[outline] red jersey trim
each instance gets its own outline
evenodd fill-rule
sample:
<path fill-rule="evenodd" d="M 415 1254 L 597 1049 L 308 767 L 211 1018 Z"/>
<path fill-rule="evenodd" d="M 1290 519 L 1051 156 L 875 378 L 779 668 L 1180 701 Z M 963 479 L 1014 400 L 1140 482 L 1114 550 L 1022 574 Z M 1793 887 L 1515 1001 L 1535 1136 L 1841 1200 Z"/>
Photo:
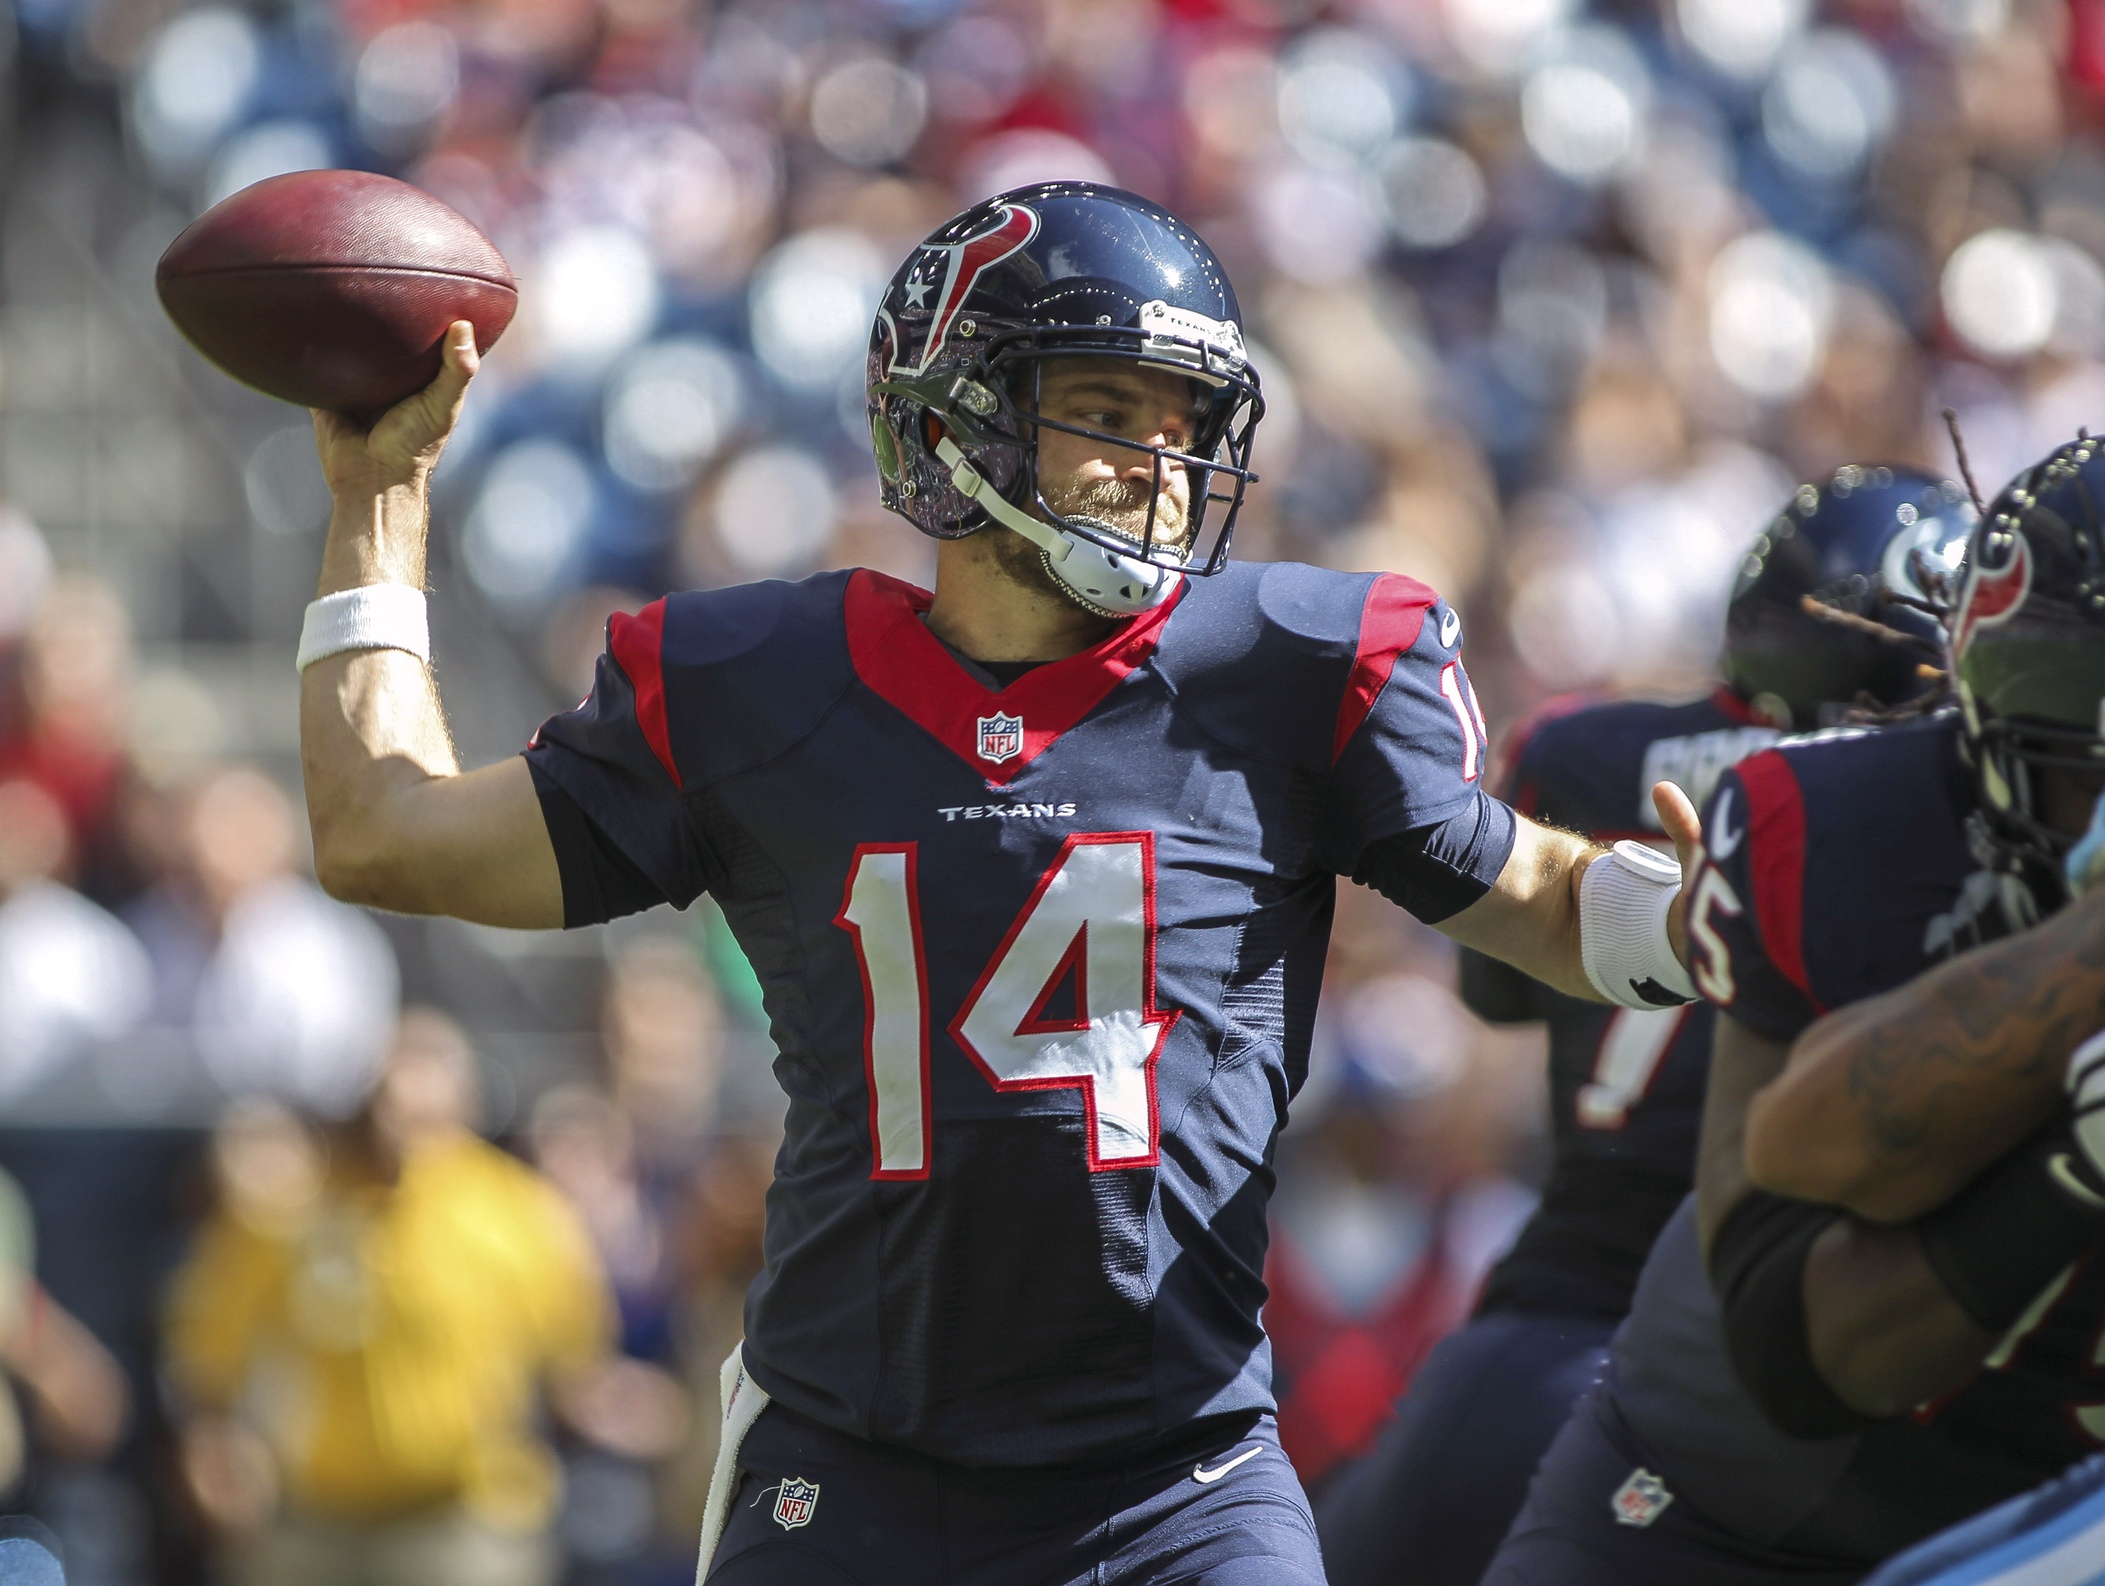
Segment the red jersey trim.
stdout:
<path fill-rule="evenodd" d="M 1730 687 L 1721 683 L 1714 687 L 1711 698 L 1714 707 L 1734 723 L 1739 725 L 1773 727 L 1777 724 L 1756 714 L 1747 700 Z"/>
<path fill-rule="evenodd" d="M 662 658 L 665 603 L 662 598 L 647 605 L 633 616 L 617 612 L 609 618 L 609 650 L 632 684 L 637 722 L 651 749 L 678 788 L 684 783 L 671 751 L 662 670 Z"/>
<path fill-rule="evenodd" d="M 1163 605 L 1127 621 L 1099 644 L 1062 660 L 1040 665 L 997 693 L 970 676 L 920 619 L 932 602 L 928 591 L 864 568 L 852 574 L 843 599 L 850 660 L 861 682 L 957 755 L 994 786 L 1006 784 L 1104 700 L 1111 690 L 1152 655 L 1166 621 L 1182 598 L 1183 586 Z M 980 720 L 1004 714 L 1022 718 L 1022 747 L 1000 762 L 980 756 Z"/>
<path fill-rule="evenodd" d="M 1811 989 L 1803 955 L 1803 914 L 1806 831 L 1802 791 L 1786 757 L 1770 749 L 1751 756 L 1735 768 L 1749 799 L 1746 833 L 1756 915 L 1767 954 L 1780 973 L 1805 996 L 1816 1012 L 1826 1011 Z"/>
<path fill-rule="evenodd" d="M 1362 611 L 1354 665 L 1340 703 L 1333 744 L 1333 765 L 1370 711 L 1391 676 L 1399 657 L 1414 645 L 1422 629 L 1425 613 L 1439 598 L 1431 588 L 1402 574 L 1381 574 L 1369 585 Z"/>

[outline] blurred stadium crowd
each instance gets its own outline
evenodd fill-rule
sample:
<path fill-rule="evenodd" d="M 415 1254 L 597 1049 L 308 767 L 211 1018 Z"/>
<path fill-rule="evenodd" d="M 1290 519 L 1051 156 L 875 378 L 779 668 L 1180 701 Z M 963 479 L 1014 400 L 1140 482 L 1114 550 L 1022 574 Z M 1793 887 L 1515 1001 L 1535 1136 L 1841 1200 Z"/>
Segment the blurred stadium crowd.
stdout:
<path fill-rule="evenodd" d="M 303 873 L 290 652 L 328 509 L 303 417 L 231 386 L 181 347 L 152 304 L 152 261 L 213 200 L 291 168 L 369 165 L 426 185 L 488 230 L 523 281 L 522 316 L 487 363 L 439 479 L 435 635 L 465 754 L 494 758 L 585 689 L 605 617 L 671 588 L 866 564 L 926 581 L 930 547 L 878 510 L 862 402 L 863 353 L 878 289 L 909 245 L 967 201 L 1033 179 L 1080 175 L 1137 189 L 1194 220 L 1238 282 L 1268 400 L 1238 552 L 1411 572 L 1470 615 L 1472 665 L 1494 725 L 1570 688 L 1694 689 L 1712 664 L 1737 556 L 1795 483 L 1853 460 L 1949 465 L 1937 410 L 1955 407 L 1987 486 L 2105 410 L 2105 2 L 2082 0 L 408 0 L 14 0 L 0 305 L 0 1047 L 0 1354 L 29 1413 L 0 1416 L 0 1475 L 67 1538 L 78 1583 L 309 1576 L 365 1533 L 389 1579 L 684 1580 L 711 1453 L 715 1365 L 736 1335 L 773 1143 L 766 1037 L 748 973 L 706 907 L 546 941 L 449 923 L 374 919 L 328 901 Z M 1282 1149 L 1274 1306 L 1287 1444 L 1311 1482 L 1370 1435 L 1524 1212 L 1541 1143 L 1539 1042 L 1477 1025 L 1454 998 L 1444 942 L 1347 888 L 1314 1080 Z M 485 1281 L 418 1241 L 461 1211 L 517 1231 L 517 1267 Z"/>

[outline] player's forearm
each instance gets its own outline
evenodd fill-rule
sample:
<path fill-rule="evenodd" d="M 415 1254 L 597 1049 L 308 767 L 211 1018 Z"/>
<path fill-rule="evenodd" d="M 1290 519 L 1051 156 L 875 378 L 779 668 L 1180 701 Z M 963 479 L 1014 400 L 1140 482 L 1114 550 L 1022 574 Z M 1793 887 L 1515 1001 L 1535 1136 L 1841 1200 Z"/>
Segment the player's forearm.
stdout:
<path fill-rule="evenodd" d="M 1806 1323 L 1812 1359 L 1824 1383 L 1851 1410 L 1868 1418 L 1899 1416 L 1965 1382 L 1996 1343 L 1995 1336 L 1975 1323 L 1951 1297 L 1931 1269 L 1913 1229 L 1872 1227 L 1845 1216 L 1824 1230 L 1806 1255 L 1804 1273 Z"/>
<path fill-rule="evenodd" d="M 1903 1222 L 1941 1204 L 2046 1119 L 2059 1099 L 2062 1071 L 2073 1048 L 2105 1023 L 2105 898 L 2079 903 L 2035 930 L 1960 957 L 1910 984 L 1823 1018 L 1797 1038 L 1784 1073 L 1750 1102 L 1746 1160 L 1753 1182 L 1776 1193 L 1843 1206 L 1871 1222 Z"/>
<path fill-rule="evenodd" d="M 428 486 L 422 470 L 369 470 L 335 483 L 331 518 L 317 589 L 318 596 L 370 584 L 393 583 L 420 589 L 424 587 L 428 530 Z"/>
<path fill-rule="evenodd" d="M 1585 866 L 1600 850 L 1584 838 L 1520 818 L 1513 849 L 1492 890 L 1468 908 L 1440 923 L 1439 929 L 1462 946 L 1475 948 L 1570 996 L 1596 1002 L 1604 1000 L 1588 978 L 1580 955 L 1579 882 Z"/>

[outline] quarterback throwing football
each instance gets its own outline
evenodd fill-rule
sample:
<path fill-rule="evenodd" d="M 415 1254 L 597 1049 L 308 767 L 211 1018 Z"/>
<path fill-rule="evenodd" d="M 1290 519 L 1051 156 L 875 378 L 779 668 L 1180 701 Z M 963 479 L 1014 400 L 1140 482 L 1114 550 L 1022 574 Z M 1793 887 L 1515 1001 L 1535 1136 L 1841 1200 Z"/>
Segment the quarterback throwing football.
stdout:
<path fill-rule="evenodd" d="M 1306 1501 L 1276 1444 L 1260 1305 L 1273 1142 L 1303 1073 L 1338 876 L 1372 885 L 1423 920 L 1568 992 L 1640 1007 L 1686 1000 L 1675 866 L 1646 850 L 1608 852 L 1523 819 L 1483 790 L 1487 738 L 1451 608 L 1413 579 L 1227 561 L 1263 404 L 1232 290 L 1211 250 L 1175 217 L 1130 193 L 1069 182 L 1008 192 L 960 215 L 913 252 L 886 290 L 871 342 L 868 409 L 884 504 L 939 541 L 933 594 L 866 570 L 675 596 L 613 621 L 590 699 L 544 725 L 523 757 L 462 773 L 424 656 L 425 486 L 476 362 L 466 325 L 455 326 L 440 379 L 366 431 L 325 413 L 316 426 L 335 505 L 319 592 L 303 636 L 302 742 L 318 873 L 339 897 L 523 928 L 574 926 L 711 893 L 763 982 L 789 1112 L 742 1349 L 725 1366 L 726 1430 L 701 1551 L 704 1576 L 725 1586 L 858 1582 L 1317 1583 L 1323 1574 Z M 1669 788 L 1660 813 L 1686 855 L 1696 835 L 1694 811 Z"/>

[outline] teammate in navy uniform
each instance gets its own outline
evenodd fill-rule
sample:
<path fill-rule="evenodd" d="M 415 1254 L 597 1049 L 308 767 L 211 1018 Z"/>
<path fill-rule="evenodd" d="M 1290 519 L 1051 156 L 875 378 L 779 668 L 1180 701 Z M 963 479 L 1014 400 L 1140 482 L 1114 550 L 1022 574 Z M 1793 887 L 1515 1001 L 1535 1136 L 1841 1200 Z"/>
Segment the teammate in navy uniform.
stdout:
<path fill-rule="evenodd" d="M 1306 1502 L 1277 1448 L 1259 1307 L 1273 1141 L 1303 1071 L 1336 880 L 1349 875 L 1564 990 L 1649 1006 L 1693 994 L 1676 948 L 1681 869 L 1647 850 L 1606 852 L 1517 816 L 1482 788 L 1486 733 L 1462 660 L 1457 614 L 1411 579 L 1227 562 L 1261 400 L 1220 264 L 1181 222 L 1138 197 L 1086 184 L 1045 184 L 993 198 L 939 229 L 894 276 L 872 335 L 869 411 L 884 503 L 939 540 L 934 594 L 867 571 L 675 596 L 613 621 L 591 698 L 543 727 L 525 758 L 460 774 L 424 662 L 420 582 L 428 476 L 474 364 L 466 325 L 453 327 L 441 379 L 364 434 L 340 417 L 316 419 L 337 510 L 303 640 L 303 747 L 318 872 L 333 892 L 373 904 L 528 926 L 575 925 L 712 892 L 762 981 L 789 1106 L 743 1348 L 725 1366 L 726 1426 L 701 1549 L 708 1580 L 731 1586 L 853 1582 L 1317 1582 L 1322 1572 Z M 1666 786 L 1661 819 L 1692 855 L 1695 811 Z"/>
<path fill-rule="evenodd" d="M 1463 999 L 1489 1022 L 1547 1022 L 1554 1163 L 1538 1211 L 1489 1279 L 1473 1320 L 1441 1343 L 1416 1376 L 1376 1449 L 1317 1494 L 1316 1514 L 1331 1586 L 1378 1586 L 1405 1577 L 1418 1586 L 1476 1586 L 1522 1502 L 1539 1458 L 1606 1361 L 1606 1347 L 1659 1230 L 1690 1188 L 1713 1024 L 1708 1005 L 1659 1010 L 1616 1009 L 1562 995 L 1479 953 L 1462 954 Z M 1822 486 L 1802 485 L 1751 547 L 1728 604 L 1722 683 L 1689 703 L 1552 701 L 1509 747 L 1502 794 L 1518 811 L 1603 841 L 1661 836 L 1648 789 L 1668 779 L 1700 803 L 1726 768 L 1790 730 L 1820 727 L 1848 709 L 1895 705 L 1923 691 L 1922 663 L 1942 655 L 1935 619 L 1880 592 L 1922 598 L 1911 557 L 1942 565 L 1963 547 L 1967 516 L 1958 487 L 1915 470 L 1848 466 Z"/>
<path fill-rule="evenodd" d="M 1856 1580 L 1886 1556 L 2056 1473 L 2098 1444 L 2094 1344 L 2105 1313 L 2105 1265 L 2081 1259 L 2105 1225 L 2073 1203 L 2051 1180 L 2052 1141 L 2021 1138 L 2036 1116 L 1971 1158 L 1971 1169 L 2009 1150 L 1943 1208 L 1898 1227 L 1752 1185 L 1742 1147 L 1748 1098 L 1781 1071 L 1792 1042 L 1832 1008 L 1842 1028 L 1942 959 L 2030 924 L 2063 901 L 2055 857 L 2081 829 L 2097 785 L 2105 677 L 2094 596 L 2105 547 L 2094 498 L 2105 477 L 2093 443 L 2077 442 L 2015 480 L 1972 534 L 1950 636 L 1961 705 L 1874 731 L 1839 730 L 1757 753 L 1723 778 L 1707 812 L 1706 855 L 1689 906 L 1697 985 L 1720 1009 L 1695 1192 L 1664 1229 L 1613 1349 L 1609 1370 L 1553 1444 L 1485 1586 L 1579 1586 L 1644 1578 L 1709 1583 Z M 1977 1016 L 1970 1000 L 1943 998 L 1919 1044 L 1958 1041 Z M 2000 1202 L 2015 1183 L 2024 1193 L 2014 1220 Z M 2070 1021 L 2061 1051 L 2096 1025 Z M 1939 974 L 1976 973 L 1966 960 Z"/>

